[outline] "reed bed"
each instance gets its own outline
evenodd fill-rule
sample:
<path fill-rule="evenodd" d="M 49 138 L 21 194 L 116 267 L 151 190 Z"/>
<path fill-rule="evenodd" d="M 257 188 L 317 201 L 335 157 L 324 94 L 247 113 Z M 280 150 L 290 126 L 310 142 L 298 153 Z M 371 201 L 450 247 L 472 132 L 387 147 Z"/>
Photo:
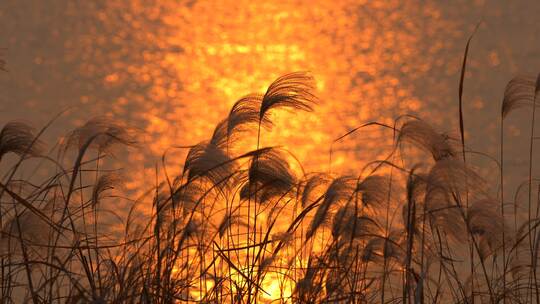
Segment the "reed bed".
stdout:
<path fill-rule="evenodd" d="M 311 111 L 317 102 L 312 77 L 302 71 L 282 76 L 273 82 L 265 93 L 246 96 L 236 102 L 227 117 L 217 124 L 211 138 L 192 146 L 175 148 L 188 152 L 179 174 L 169 176 L 165 153 L 161 164 L 156 164 L 155 182 L 148 185 L 141 197 L 132 197 L 121 187 L 126 178 L 105 161 L 117 150 L 138 146 L 137 132 L 116 122 L 101 118 L 91 120 L 68 134 L 48 153 L 41 138 L 48 125 L 37 131 L 22 122 L 6 122 L 0 130 L 0 161 L 5 169 L 0 181 L 0 225 L 1 303 L 162 303 L 185 302 L 222 303 L 540 303 L 538 268 L 538 254 L 540 242 L 539 184 L 534 171 L 535 107 L 540 95 L 540 78 L 520 76 L 510 81 L 502 98 L 501 123 L 517 108 L 525 107 L 531 115 L 530 171 L 519 191 L 526 193 L 526 199 L 503 200 L 504 158 L 493 159 L 500 169 L 500 183 L 494 185 L 487 182 L 467 160 L 468 150 L 465 145 L 461 115 L 461 139 L 440 132 L 425 121 L 409 115 L 398 117 L 393 125 L 369 122 L 343 136 L 369 128 L 384 128 L 392 139 L 393 148 L 385 159 L 373 161 L 349 175 L 293 170 L 294 153 L 277 146 L 261 146 L 261 139 L 272 126 L 271 112 L 291 110 L 301 113 Z M 20 170 L 35 165 L 36 159 L 51 172 L 47 178 L 20 179 Z M 138 213 L 140 207 L 152 211 L 145 217 Z M 254 148 L 246 148 L 246 142 L 251 142 Z"/>

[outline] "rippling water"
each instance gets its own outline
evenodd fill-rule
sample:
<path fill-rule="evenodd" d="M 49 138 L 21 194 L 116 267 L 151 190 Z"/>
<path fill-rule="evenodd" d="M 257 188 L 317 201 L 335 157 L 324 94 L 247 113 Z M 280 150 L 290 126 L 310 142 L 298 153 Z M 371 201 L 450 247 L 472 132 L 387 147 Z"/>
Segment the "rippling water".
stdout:
<path fill-rule="evenodd" d="M 467 141 L 471 148 L 497 157 L 499 109 L 505 84 L 516 73 L 540 73 L 540 2 L 495 0 L 447 1 L 419 0 L 351 1 L 347 0 L 267 1 L 224 0 L 220 1 L 135 0 L 70 1 L 2 0 L 0 5 L 0 49 L 7 62 L 8 73 L 0 73 L 0 126 L 11 119 L 25 119 L 40 127 L 62 110 L 69 109 L 50 129 L 47 135 L 50 142 L 94 116 L 108 116 L 140 129 L 144 135 L 140 147 L 117 157 L 118 162 L 131 169 L 129 188 L 141 190 L 154 179 L 154 164 L 168 147 L 194 144 L 211 136 L 215 124 L 226 116 L 232 104 L 242 96 L 252 92 L 262 93 L 277 76 L 293 71 L 311 71 L 317 82 L 317 94 L 321 100 L 313 113 L 274 113 L 275 129 L 263 132 L 262 145 L 283 145 L 294 152 L 307 171 L 329 170 L 329 149 L 333 139 L 370 120 L 390 124 L 401 114 L 419 115 L 445 131 L 455 131 L 458 116 L 457 97 L 459 74 L 465 43 L 478 21 L 482 22 L 472 44 L 465 86 L 465 121 Z M 392 133 L 371 126 L 334 145 L 332 171 L 358 172 L 367 162 L 383 156 L 390 146 Z M 521 180 L 527 170 L 528 113 L 522 110 L 508 120 L 507 168 L 513 172 L 515 181 Z M 180 169 L 185 150 L 169 150 L 168 165 L 171 173 Z M 280 292 L 279 280 L 271 277 L 264 287 L 274 295 Z"/>
<path fill-rule="evenodd" d="M 17 118 L 28 120 L 39 126 L 63 109 L 72 107 L 71 111 L 57 122 L 48 135 L 52 138 L 93 116 L 105 115 L 122 120 L 145 131 L 144 148 L 129 154 L 130 162 L 144 165 L 149 175 L 153 173 L 152 164 L 168 146 L 193 144 L 211 135 L 214 124 L 226 115 L 231 105 L 240 97 L 251 92 L 262 92 L 273 79 L 287 71 L 310 70 L 317 81 L 317 93 L 322 100 L 313 114 L 284 113 L 275 118 L 276 126 L 272 132 L 263 135 L 263 144 L 284 145 L 292 150 L 309 170 L 324 170 L 328 168 L 328 149 L 332 140 L 352 128 L 371 120 L 391 123 L 396 116 L 406 113 L 421 115 L 445 130 L 455 130 L 457 114 L 457 88 L 464 45 L 477 22 L 483 21 L 473 42 L 465 89 L 466 107 L 465 120 L 470 146 L 496 156 L 497 115 L 505 83 L 515 74 L 523 72 L 534 73 L 540 71 L 540 23 L 540 2 L 532 1 L 423 1 L 347 1 L 148 1 L 144 0 L 92 1 L 35 1 L 5 0 L 0 3 L 0 42 L 10 72 L 0 74 L 0 121 Z M 391 134 L 372 127 L 336 145 L 333 169 L 340 171 L 357 170 L 366 161 L 374 159 L 388 148 Z M 518 117 L 508 129 L 517 142 L 526 141 L 527 133 Z M 509 148 L 514 155 L 512 166 L 523 167 L 519 148 Z M 179 161 L 183 153 L 173 153 L 169 162 Z"/>

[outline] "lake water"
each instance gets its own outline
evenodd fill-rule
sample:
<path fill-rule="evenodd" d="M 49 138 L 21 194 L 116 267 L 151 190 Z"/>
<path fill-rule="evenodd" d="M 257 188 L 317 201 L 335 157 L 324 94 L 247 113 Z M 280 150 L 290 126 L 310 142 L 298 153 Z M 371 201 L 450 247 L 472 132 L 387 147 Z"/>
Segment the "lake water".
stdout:
<path fill-rule="evenodd" d="M 328 170 L 328 148 L 333 139 L 353 128 L 369 121 L 392 123 L 396 116 L 407 113 L 421 116 L 445 131 L 456 131 L 458 115 L 457 100 L 460 68 L 466 41 L 477 23 L 482 22 L 472 43 L 465 85 L 465 121 L 467 141 L 471 148 L 497 156 L 500 107 L 505 84 L 515 74 L 540 72 L 540 1 L 434 1 L 430 0 L 390 1 L 150 1 L 142 0 L 94 1 L 66 1 L 4 0 L 0 2 L 0 47 L 7 64 L 8 73 L 0 73 L 0 124 L 13 119 L 27 120 L 39 127 L 63 109 L 71 109 L 53 125 L 47 134 L 50 141 L 93 116 L 106 115 L 144 130 L 144 140 L 141 148 L 121 158 L 138 165 L 151 176 L 154 163 L 168 146 L 193 144 L 210 136 L 214 125 L 227 114 L 230 107 L 238 98 L 251 92 L 262 92 L 278 76 L 291 71 L 310 70 L 317 82 L 317 95 L 322 99 L 314 113 L 285 113 L 274 116 L 276 128 L 263 134 L 263 144 L 284 145 L 292 150 L 308 170 Z M 392 133 L 371 127 L 336 145 L 332 169 L 339 172 L 358 171 L 362 165 L 388 152 Z M 528 111 L 513 113 L 507 125 L 509 165 L 517 174 L 527 171 Z M 182 160 L 182 152 L 173 152 L 169 161 L 173 167 Z"/>

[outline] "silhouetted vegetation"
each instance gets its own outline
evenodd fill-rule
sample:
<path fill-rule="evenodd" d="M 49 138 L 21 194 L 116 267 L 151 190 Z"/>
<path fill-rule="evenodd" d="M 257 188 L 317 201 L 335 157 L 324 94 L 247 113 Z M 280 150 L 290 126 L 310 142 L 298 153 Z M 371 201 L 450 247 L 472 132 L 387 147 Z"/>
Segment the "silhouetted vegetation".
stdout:
<path fill-rule="evenodd" d="M 156 166 L 155 184 L 149 185 L 141 197 L 131 198 L 122 189 L 123 175 L 103 164 L 118 146 L 138 146 L 136 132 L 118 123 L 101 118 L 93 119 L 70 133 L 48 154 L 40 138 L 47 126 L 37 132 L 22 122 L 7 122 L 0 131 L 0 161 L 6 162 L 0 185 L 1 263 L 1 302 L 116 303 L 166 303 L 187 301 L 248 303 L 260 302 L 459 303 L 522 303 L 539 302 L 538 253 L 540 244 L 538 183 L 533 171 L 535 105 L 540 95 L 540 78 L 516 77 L 507 85 L 501 108 L 501 122 L 518 107 L 527 107 L 531 112 L 530 173 L 520 191 L 529 192 L 525 200 L 502 201 L 504 170 L 499 159 L 501 185 L 490 185 L 467 161 L 462 129 L 460 139 L 438 131 L 425 121 L 411 116 L 400 116 L 393 125 L 370 122 L 347 134 L 367 128 L 386 128 L 393 140 L 393 149 L 386 159 L 372 161 L 354 175 L 342 176 L 325 172 L 303 172 L 292 151 L 272 146 L 260 146 L 260 140 L 272 126 L 271 112 L 284 110 L 311 111 L 315 102 L 313 78 L 300 72 L 282 76 L 272 83 L 264 95 L 249 95 L 235 103 L 228 116 L 217 125 L 210 139 L 189 147 L 176 147 L 188 151 L 179 176 L 169 176 L 164 153 L 162 164 Z M 48 168 L 49 176 L 38 181 L 18 178 L 21 168 L 35 164 L 35 159 Z M 405 152 L 424 155 L 422 163 L 410 163 Z M 150 216 L 141 216 L 138 209 L 151 210 Z M 255 149 L 245 148 L 250 140 Z"/>

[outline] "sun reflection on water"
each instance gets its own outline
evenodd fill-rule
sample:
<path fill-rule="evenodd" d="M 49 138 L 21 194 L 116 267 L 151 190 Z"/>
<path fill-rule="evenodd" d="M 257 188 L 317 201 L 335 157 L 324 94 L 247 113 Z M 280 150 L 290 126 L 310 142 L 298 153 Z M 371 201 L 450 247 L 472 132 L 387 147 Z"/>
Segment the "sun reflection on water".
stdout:
<path fill-rule="evenodd" d="M 151 155 L 159 156 L 168 146 L 193 144 L 210 136 L 214 125 L 226 115 L 231 105 L 239 98 L 251 92 L 263 93 L 268 84 L 281 74 L 302 69 L 312 72 L 317 81 L 317 94 L 322 99 L 313 114 L 282 113 L 274 115 L 275 129 L 263 134 L 263 143 L 289 147 L 306 167 L 312 170 L 328 170 L 328 148 L 333 139 L 350 129 L 370 120 L 390 123 L 398 113 L 421 111 L 421 100 L 415 96 L 410 83 L 403 83 L 403 74 L 410 80 L 420 77 L 430 69 L 438 66 L 455 65 L 459 62 L 430 61 L 426 55 L 421 58 L 417 54 L 435 54 L 445 46 L 445 40 L 437 37 L 452 35 L 453 25 L 443 20 L 435 5 L 428 3 L 419 11 L 415 5 L 404 4 L 399 1 L 322 1 L 305 3 L 300 1 L 252 2 L 223 1 L 218 4 L 209 2 L 194 2 L 184 6 L 164 0 L 159 6 L 159 18 L 164 27 L 155 31 L 146 30 L 147 41 L 160 52 L 143 51 L 144 64 L 122 66 L 122 61 L 113 63 L 124 73 L 109 73 L 103 81 L 110 85 L 119 85 L 129 80 L 146 87 L 146 95 L 137 97 L 124 104 L 125 97 L 114 102 L 121 109 L 134 107 L 138 109 L 127 114 L 143 124 L 148 136 L 147 148 Z M 383 153 L 390 142 L 388 134 L 379 129 L 372 128 L 363 132 L 353 141 L 349 140 L 337 145 L 334 169 L 340 171 L 354 171 L 365 161 Z M 133 11 L 146 9 L 142 3 L 135 2 L 130 5 Z M 432 40 L 429 44 L 421 43 L 427 37 Z M 184 154 L 180 153 L 177 159 L 170 161 L 181 161 Z M 104 36 L 103 41 L 109 43 L 112 38 Z M 105 23 L 115 23 L 105 18 Z M 117 115 L 127 112 L 120 110 Z"/>
<path fill-rule="evenodd" d="M 316 79 L 316 93 L 321 101 L 312 113 L 281 112 L 271 114 L 276 127 L 262 133 L 262 145 L 282 146 L 297 156 L 303 167 L 294 159 L 290 160 L 291 168 L 300 175 L 302 170 L 321 171 L 329 169 L 329 148 L 333 140 L 347 131 L 368 121 L 374 120 L 391 125 L 396 116 L 403 113 L 415 113 L 422 110 L 422 100 L 415 94 L 413 83 L 434 68 L 456 71 L 459 66 L 459 57 L 445 61 L 436 56 L 457 36 L 454 23 L 444 20 L 436 4 L 428 1 L 419 9 L 418 3 L 398 1 L 228 1 L 190 1 L 183 3 L 176 1 L 162 1 L 154 6 L 140 0 L 109 2 L 102 4 L 79 4 L 91 12 L 93 26 L 80 28 L 63 42 L 66 55 L 61 59 L 74 66 L 87 82 L 74 85 L 80 92 L 78 98 L 82 107 L 90 107 L 96 115 L 102 112 L 140 127 L 144 134 L 143 148 L 130 152 L 127 163 L 133 172 L 127 186 L 132 191 L 142 193 L 152 186 L 155 175 L 154 162 L 167 151 L 168 174 L 178 174 L 187 150 L 173 147 L 192 145 L 211 136 L 215 124 L 226 116 L 232 104 L 241 97 L 252 92 L 262 93 L 276 77 L 292 71 L 310 71 Z M 358 172 L 366 162 L 381 157 L 391 143 L 391 134 L 379 128 L 369 128 L 335 146 L 331 165 L 333 172 Z M 289 299 L 293 293 L 294 282 L 275 271 L 268 272 L 262 283 L 262 300 Z M 201 278 L 200 285 L 190 289 L 190 297 L 198 301 L 215 286 L 214 281 Z M 66 10 L 71 19 L 79 16 L 81 8 L 69 3 Z M 293 260 L 294 267 L 301 269 L 308 261 Z M 324 243 L 324 238 L 317 238 L 313 246 L 315 250 Z M 234 282 L 241 284 L 244 280 L 241 275 L 233 273 Z M 246 139 L 246 145 L 253 147 L 257 141 L 255 137 Z M 259 225 L 265 226 L 265 213 L 259 216 Z M 86 118 L 84 114 L 71 123 L 79 122 Z M 275 227 L 286 228 L 286 223 L 278 223 Z M 99 89 L 106 93 L 93 95 Z"/>

